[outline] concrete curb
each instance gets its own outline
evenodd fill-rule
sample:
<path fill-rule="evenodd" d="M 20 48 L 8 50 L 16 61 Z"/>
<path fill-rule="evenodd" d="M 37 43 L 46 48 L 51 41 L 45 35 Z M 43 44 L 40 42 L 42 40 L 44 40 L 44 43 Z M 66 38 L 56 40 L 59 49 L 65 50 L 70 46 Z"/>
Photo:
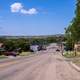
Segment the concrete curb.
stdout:
<path fill-rule="evenodd" d="M 73 68 L 79 72 L 80 72 L 80 67 L 79 67 L 71 61 L 70 63 Z"/>

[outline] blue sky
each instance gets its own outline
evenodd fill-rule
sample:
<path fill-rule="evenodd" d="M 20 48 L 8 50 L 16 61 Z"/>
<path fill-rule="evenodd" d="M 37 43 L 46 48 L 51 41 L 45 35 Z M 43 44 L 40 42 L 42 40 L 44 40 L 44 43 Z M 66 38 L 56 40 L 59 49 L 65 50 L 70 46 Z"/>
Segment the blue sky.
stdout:
<path fill-rule="evenodd" d="M 0 0 L 0 35 L 49 35 L 60 34 L 64 33 L 64 28 L 67 27 L 74 16 L 75 4 L 75 0 Z"/>

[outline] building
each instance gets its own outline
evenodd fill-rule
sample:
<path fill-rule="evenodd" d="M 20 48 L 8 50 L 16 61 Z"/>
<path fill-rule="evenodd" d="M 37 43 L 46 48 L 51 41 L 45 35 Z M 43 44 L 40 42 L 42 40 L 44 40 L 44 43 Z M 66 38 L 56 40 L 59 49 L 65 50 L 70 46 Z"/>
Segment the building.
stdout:
<path fill-rule="evenodd" d="M 38 51 L 38 47 L 40 46 L 36 45 L 31 45 L 30 48 L 30 50 L 34 52 Z"/>

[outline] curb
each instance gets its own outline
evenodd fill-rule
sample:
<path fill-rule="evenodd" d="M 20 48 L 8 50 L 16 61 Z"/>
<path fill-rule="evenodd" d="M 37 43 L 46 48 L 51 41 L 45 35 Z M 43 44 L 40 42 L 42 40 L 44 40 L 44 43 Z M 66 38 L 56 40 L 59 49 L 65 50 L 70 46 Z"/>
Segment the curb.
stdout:
<path fill-rule="evenodd" d="M 79 67 L 71 61 L 70 63 L 73 68 L 79 72 L 80 72 L 80 67 Z"/>

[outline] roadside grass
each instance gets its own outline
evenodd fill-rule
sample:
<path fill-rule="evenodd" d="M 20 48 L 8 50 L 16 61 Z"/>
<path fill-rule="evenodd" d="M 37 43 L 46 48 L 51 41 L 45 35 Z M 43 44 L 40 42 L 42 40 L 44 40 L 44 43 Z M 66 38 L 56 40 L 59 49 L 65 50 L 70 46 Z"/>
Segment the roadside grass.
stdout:
<path fill-rule="evenodd" d="M 74 59 L 72 62 L 78 66 L 80 67 L 80 59 Z"/>
<path fill-rule="evenodd" d="M 18 55 L 20 56 L 28 56 L 34 53 L 30 52 L 23 52 Z M 8 58 L 8 56 L 2 55 L 0 55 L 0 59 Z"/>
<path fill-rule="evenodd" d="M 77 52 L 75 57 L 75 52 L 73 51 L 65 51 L 64 53 L 64 57 L 69 58 L 76 58 L 80 57 L 80 52 Z"/>
<path fill-rule="evenodd" d="M 0 58 L 1 59 L 7 58 L 7 56 L 1 55 Z"/>
<path fill-rule="evenodd" d="M 71 58 L 76 57 L 74 51 L 65 51 L 64 53 L 64 57 L 69 58 Z"/>
<path fill-rule="evenodd" d="M 32 52 L 23 52 L 19 55 L 22 56 L 28 56 L 32 54 Z"/>
<path fill-rule="evenodd" d="M 75 52 L 73 51 L 67 51 L 69 52 L 64 52 L 64 57 L 65 57 L 75 64 L 80 67 L 80 52 L 77 52 L 75 57 Z"/>

